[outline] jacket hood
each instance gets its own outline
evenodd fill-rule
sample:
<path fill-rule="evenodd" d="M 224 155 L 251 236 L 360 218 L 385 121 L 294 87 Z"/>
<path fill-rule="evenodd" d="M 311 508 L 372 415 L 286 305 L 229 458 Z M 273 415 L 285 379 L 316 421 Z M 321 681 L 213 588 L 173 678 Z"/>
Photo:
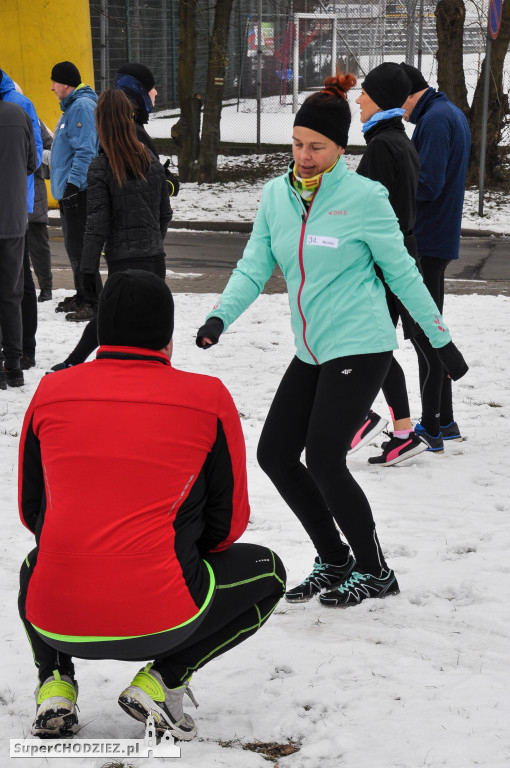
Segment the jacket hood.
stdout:
<path fill-rule="evenodd" d="M 95 104 L 97 105 L 98 97 L 95 91 L 89 85 L 80 85 L 59 103 L 63 112 L 74 102 L 79 99 L 90 99 Z"/>
<path fill-rule="evenodd" d="M 16 89 L 13 81 L 4 71 L 0 69 L 3 75 L 0 81 L 0 93 L 3 94 Z"/>

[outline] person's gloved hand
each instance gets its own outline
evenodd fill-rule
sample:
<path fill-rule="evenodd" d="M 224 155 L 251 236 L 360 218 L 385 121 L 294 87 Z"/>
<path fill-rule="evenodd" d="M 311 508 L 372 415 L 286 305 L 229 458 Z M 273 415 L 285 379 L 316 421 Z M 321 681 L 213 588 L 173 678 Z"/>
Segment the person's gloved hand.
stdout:
<path fill-rule="evenodd" d="M 64 192 L 64 194 L 61 201 L 63 206 L 68 209 L 77 207 L 78 203 L 78 199 L 79 187 L 71 183 L 67 183 Z"/>
<path fill-rule="evenodd" d="M 220 336 L 223 331 L 224 327 L 223 321 L 217 317 L 211 317 L 206 322 L 197 332 L 196 343 L 198 347 L 205 349 L 209 348 L 213 345 L 217 344 Z"/>
<path fill-rule="evenodd" d="M 73 367 L 71 364 L 64 362 L 62 363 L 53 365 L 48 372 L 47 370 L 45 375 L 47 375 L 57 371 L 63 370 L 68 368 Z"/>
<path fill-rule="evenodd" d="M 169 191 L 169 197 L 176 197 L 178 194 L 180 186 L 178 177 L 170 170 L 170 159 L 167 159 L 163 166 L 165 173 Z"/>
<path fill-rule="evenodd" d="M 88 273 L 80 272 L 80 278 L 83 289 L 84 294 L 87 299 L 97 299 L 96 279 L 96 275 Z"/>
<path fill-rule="evenodd" d="M 442 347 L 436 349 L 437 354 L 441 362 L 452 380 L 457 380 L 464 376 L 469 369 L 467 364 L 461 353 L 457 348 L 452 341 Z"/>

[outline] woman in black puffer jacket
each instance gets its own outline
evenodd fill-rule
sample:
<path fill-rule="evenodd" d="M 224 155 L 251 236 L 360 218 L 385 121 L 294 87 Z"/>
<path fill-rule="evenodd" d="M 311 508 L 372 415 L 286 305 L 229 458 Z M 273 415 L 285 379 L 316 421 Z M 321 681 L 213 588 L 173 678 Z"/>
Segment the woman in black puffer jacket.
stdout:
<path fill-rule="evenodd" d="M 89 301 L 97 301 L 94 274 L 98 267 L 101 255 L 106 259 L 108 274 L 129 269 L 141 269 L 152 272 L 165 279 L 166 269 L 163 242 L 171 215 L 165 172 L 158 159 L 137 139 L 130 101 L 122 91 L 109 89 L 100 96 L 96 110 L 96 123 L 101 148 L 98 156 L 92 160 L 87 176 L 88 191 L 87 202 L 88 213 L 81 267 L 83 285 Z M 54 366 L 52 371 L 84 362 L 97 346 L 97 322 L 95 318 L 90 321 L 77 345 L 65 362 Z"/>

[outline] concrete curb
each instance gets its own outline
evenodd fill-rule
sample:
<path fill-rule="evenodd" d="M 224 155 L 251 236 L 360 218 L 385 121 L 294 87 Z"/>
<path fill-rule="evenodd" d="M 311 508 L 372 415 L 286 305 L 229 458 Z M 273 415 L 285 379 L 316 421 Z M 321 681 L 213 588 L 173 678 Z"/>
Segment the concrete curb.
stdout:
<path fill-rule="evenodd" d="M 209 220 L 205 221 L 187 220 L 172 220 L 169 225 L 169 230 L 180 230 L 199 231 L 222 232 L 251 233 L 254 222 L 244 221 L 225 221 Z M 461 237 L 486 237 L 505 238 L 510 237 L 510 233 L 504 233 L 487 230 L 483 230 L 464 228 L 461 231 Z M 60 216 L 52 216 L 49 220 L 49 227 L 54 228 L 60 228 Z"/>

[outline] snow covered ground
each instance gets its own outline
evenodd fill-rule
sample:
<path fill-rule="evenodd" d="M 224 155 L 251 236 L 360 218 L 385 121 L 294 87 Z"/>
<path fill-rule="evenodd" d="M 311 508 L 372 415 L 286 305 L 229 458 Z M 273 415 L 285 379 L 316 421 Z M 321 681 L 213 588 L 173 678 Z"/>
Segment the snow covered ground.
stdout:
<path fill-rule="evenodd" d="M 467 441 L 447 445 L 443 456 L 424 454 L 390 469 L 369 466 L 366 459 L 378 449 L 369 446 L 351 457 L 350 466 L 372 503 L 382 545 L 400 583 L 401 595 L 343 610 L 322 608 L 316 601 L 295 607 L 282 602 L 266 626 L 256 636 L 195 674 L 192 687 L 201 707 L 193 713 L 200 733 L 196 741 L 181 745 L 181 758 L 174 763 L 183 768 L 262 768 L 268 765 L 263 755 L 241 750 L 244 744 L 257 741 L 298 744 L 300 750 L 279 760 L 279 768 L 441 768 L 502 768 L 510 764 L 510 652 L 509 479 L 510 361 L 507 330 L 510 325 L 510 298 L 472 295 L 447 297 L 445 313 L 455 340 L 471 366 L 468 375 L 455 385 L 456 418 Z M 284 559 L 291 587 L 310 571 L 314 553 L 303 531 L 256 463 L 255 454 L 258 437 L 273 394 L 293 352 L 285 295 L 261 296 L 214 348 L 206 352 L 195 347 L 194 336 L 215 296 L 177 294 L 174 366 L 220 376 L 232 392 L 242 418 L 247 445 L 252 518 L 244 540 L 269 545 Z M 81 329 L 54 312 L 55 303 L 67 293 L 59 289 L 51 302 L 40 304 L 37 367 L 27 372 L 25 387 L 0 392 L 0 481 L 2 489 L 3 532 L 1 561 L 2 665 L 0 701 L 1 766 L 8 765 L 9 739 L 28 735 L 34 712 L 35 667 L 16 609 L 18 568 L 34 541 L 18 520 L 16 505 L 17 447 L 24 412 L 43 373 L 75 344 Z M 133 663 L 77 661 L 81 738 L 142 738 L 144 728 L 121 712 L 116 699 L 139 665 Z M 398 356 L 407 373 L 413 417 L 420 413 L 416 359 L 410 344 L 403 341 Z M 11 764 L 31 768 L 62 765 L 64 761 L 22 758 Z M 90 757 L 64 762 L 85 768 L 122 765 Z M 164 764 L 160 759 L 128 759 L 123 765 L 143 768 Z M 376 408 L 387 417 L 382 400 Z"/>
<path fill-rule="evenodd" d="M 174 212 L 174 221 L 253 221 L 262 195 L 263 182 L 236 181 L 227 183 L 205 184 L 187 183 L 181 185 L 178 197 L 171 201 Z M 478 216 L 479 200 L 479 189 L 466 190 L 462 222 L 462 228 L 483 231 L 489 231 L 501 234 L 510 234 L 510 197 L 500 192 L 486 192 L 484 199 L 484 217 Z M 246 166 L 255 165 L 265 158 L 261 155 L 250 155 L 238 157 L 219 156 L 218 167 L 237 165 Z M 345 155 L 348 168 L 355 170 L 360 160 L 361 155 Z M 291 156 L 289 147 L 289 161 Z M 175 156 L 172 161 L 176 163 Z"/>

